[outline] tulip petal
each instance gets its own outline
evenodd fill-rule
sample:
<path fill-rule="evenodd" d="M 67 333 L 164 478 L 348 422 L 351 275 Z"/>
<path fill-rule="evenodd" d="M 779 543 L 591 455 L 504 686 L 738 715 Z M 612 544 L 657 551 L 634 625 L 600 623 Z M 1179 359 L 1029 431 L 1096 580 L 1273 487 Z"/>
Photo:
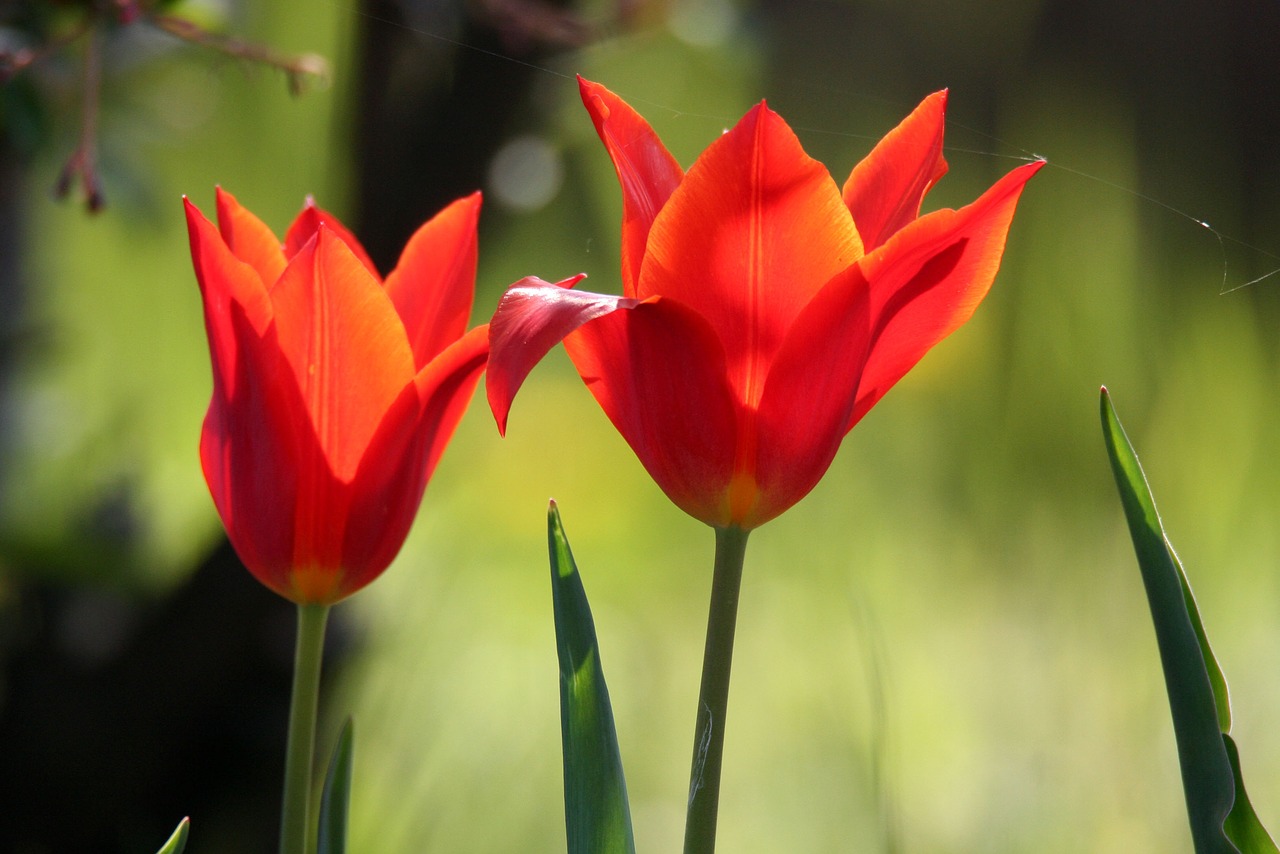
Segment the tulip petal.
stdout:
<path fill-rule="evenodd" d="M 863 376 L 857 403 L 848 425 L 850 429 L 928 350 L 968 320 L 988 291 L 998 269 L 1010 221 L 1025 183 L 1045 164 L 1041 160 L 1012 170 L 973 203 L 958 210 L 938 210 L 902 228 L 884 246 L 864 258 L 861 267 L 871 285 L 872 347 Z"/>
<path fill-rule="evenodd" d="M 866 251 L 870 252 L 882 244 L 894 233 L 917 217 L 925 194 L 948 169 L 942 151 L 947 91 L 943 90 L 929 96 L 905 119 L 876 145 L 872 152 L 855 167 L 843 189 L 843 198 L 853 216 Z"/>
<path fill-rule="evenodd" d="M 826 168 L 809 157 L 782 118 L 761 103 L 704 151 L 656 218 L 651 231 L 637 294 L 641 299 L 654 295 L 671 297 L 704 317 L 717 332 L 726 353 L 730 382 L 739 400 L 752 407 L 758 402 L 771 361 L 797 315 L 826 283 L 863 255 L 855 224 Z"/>
<path fill-rule="evenodd" d="M 579 275 L 553 284 L 535 277 L 527 277 L 512 285 L 501 299 L 489 326 L 489 352 L 486 394 L 500 433 L 504 434 L 512 400 L 536 363 L 567 335 L 590 320 L 635 302 L 626 298 L 572 290 L 573 286 L 585 276 Z"/>
<path fill-rule="evenodd" d="M 392 404 L 374 436 L 351 486 L 351 505 L 343 546 L 343 576 L 338 596 L 350 595 L 377 577 L 398 552 L 416 516 L 426 485 L 465 411 L 484 368 L 488 351 L 488 327 L 480 326 L 467 332 L 421 371 L 404 393 Z"/>
<path fill-rule="evenodd" d="M 232 326 L 232 306 L 240 306 L 249 325 L 261 336 L 272 323 L 273 309 L 264 282 L 252 266 L 238 259 L 224 241 L 217 228 L 184 196 L 184 204 L 194 268 L 202 296 L 206 328 L 210 347 L 215 394 L 228 398 L 236 394 L 236 383 L 243 373 L 238 366 L 238 340 Z"/>
<path fill-rule="evenodd" d="M 327 464 L 336 478 L 349 483 L 373 434 L 390 405 L 414 377 L 413 357 L 400 320 L 385 291 L 338 235 L 322 223 L 313 237 L 295 254 L 271 294 L 276 311 L 276 325 L 281 351 L 292 367 Z"/>
<path fill-rule="evenodd" d="M 464 333 L 470 315 L 477 268 L 477 226 L 481 202 L 480 194 L 476 193 L 451 204 L 418 229 L 407 243 L 394 270 L 387 277 L 385 287 L 402 321 L 414 354 L 415 366 L 423 367 Z"/>
<path fill-rule="evenodd" d="M 240 205 L 233 195 L 219 187 L 215 190 L 218 227 L 223 240 L 237 258 L 253 267 L 258 273 L 265 288 L 269 289 L 282 273 L 287 261 L 281 243 L 272 230 L 255 215 Z"/>
<path fill-rule="evenodd" d="M 319 226 L 323 224 L 339 237 L 372 275 L 381 282 L 381 276 L 360 242 L 351 231 L 347 229 L 335 215 L 317 206 L 312 198 L 308 196 L 302 210 L 291 224 L 285 236 L 285 255 L 289 258 L 293 258 L 315 234 Z"/>
<path fill-rule="evenodd" d="M 274 327 L 260 335 L 242 304 L 232 302 L 227 309 L 226 332 L 236 340 L 239 356 L 234 365 L 235 375 L 216 385 L 201 433 L 200 454 L 203 471 L 219 515 L 242 562 L 263 584 L 288 598 L 293 594 L 289 578 L 294 558 L 294 507 L 299 488 L 299 461 L 315 457 L 315 439 L 292 371 L 279 352 Z"/>
<path fill-rule="evenodd" d="M 827 284 L 798 317 L 774 361 L 754 422 L 755 441 L 740 443 L 739 471 L 743 465 L 742 454 L 755 447 L 754 459 L 750 461 L 759 498 L 739 524 L 746 528 L 755 527 L 777 516 L 807 495 L 827 470 L 838 449 L 853 410 L 870 343 L 870 294 L 860 268 L 856 264 Z"/>
<path fill-rule="evenodd" d="M 713 526 L 730 523 L 728 492 L 733 466 L 738 413 L 726 379 L 724 351 L 714 330 L 695 312 L 673 300 L 660 299 L 623 306 L 582 326 L 565 339 L 566 349 L 587 386 L 655 482 L 675 504 L 690 515 Z"/>
<path fill-rule="evenodd" d="M 683 178 L 683 171 L 648 123 L 624 101 L 605 87 L 579 77 L 580 95 L 613 162 L 623 194 L 623 218 L 621 247 L 623 292 L 626 297 L 635 297 L 649 231 L 656 216 Z"/>

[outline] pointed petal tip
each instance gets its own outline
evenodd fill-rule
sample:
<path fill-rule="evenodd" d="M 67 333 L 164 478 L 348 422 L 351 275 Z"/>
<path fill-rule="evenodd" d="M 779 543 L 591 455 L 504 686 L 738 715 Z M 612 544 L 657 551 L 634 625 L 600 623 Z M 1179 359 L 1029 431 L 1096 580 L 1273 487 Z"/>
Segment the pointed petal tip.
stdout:
<path fill-rule="evenodd" d="M 1008 174 L 1015 175 L 1025 173 L 1025 177 L 1022 177 L 1020 183 L 1024 184 L 1044 167 L 1048 164 L 1048 160 L 1037 155 L 1036 158 L 1026 162 L 1013 170 Z"/>
<path fill-rule="evenodd" d="M 190 238 L 194 241 L 199 224 L 202 221 L 206 222 L 212 228 L 212 224 L 195 203 L 190 200 L 185 194 L 182 198 L 184 208 L 184 212 L 188 228 Z"/>
<path fill-rule="evenodd" d="M 473 243 L 477 240 L 479 220 L 483 204 L 483 198 L 481 190 L 477 190 L 458 199 L 444 209 L 457 208 L 461 210 L 467 221 L 467 231 L 469 238 Z"/>
<path fill-rule="evenodd" d="M 599 98 L 602 93 L 613 94 L 605 86 L 590 80 L 578 74 L 577 79 L 580 96 L 584 103 L 589 108 L 592 106 L 592 102 Z M 609 109 L 602 102 L 600 105 L 607 115 Z"/>

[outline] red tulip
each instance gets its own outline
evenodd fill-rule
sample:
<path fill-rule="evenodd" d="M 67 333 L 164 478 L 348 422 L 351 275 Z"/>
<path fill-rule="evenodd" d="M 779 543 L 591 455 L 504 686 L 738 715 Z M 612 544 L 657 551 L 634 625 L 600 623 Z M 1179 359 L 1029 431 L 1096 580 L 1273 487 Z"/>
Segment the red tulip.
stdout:
<path fill-rule="evenodd" d="M 213 369 L 213 392 L 201 439 L 201 459 L 206 480 L 229 537 L 245 565 L 266 586 L 298 604 L 333 604 L 378 577 L 397 554 L 419 507 L 426 483 L 465 409 L 487 360 L 487 326 L 466 331 L 476 271 L 479 193 L 453 203 L 412 235 L 395 269 L 383 283 L 358 241 L 332 216 L 308 202 L 289 229 L 283 247 L 265 224 L 219 189 L 217 228 L 185 201 L 192 256 L 202 294 Z"/>
<path fill-rule="evenodd" d="M 712 526 L 752 528 L 772 519 L 806 495 L 826 471 L 844 435 L 927 351 L 968 319 L 993 282 L 1020 190 L 1043 162 L 1015 168 L 968 207 L 918 215 L 923 196 L 947 169 L 941 153 L 946 92 L 932 94 L 855 168 L 841 192 L 824 167 L 807 156 L 788 125 L 762 102 L 712 144 L 684 174 L 645 120 L 606 87 L 580 79 L 581 96 L 614 164 L 623 191 L 622 297 L 570 291 L 577 278 L 554 285 L 528 278 L 509 289 L 492 320 L 488 398 L 501 430 L 516 391 L 536 361 L 560 339 L 592 393 L 659 486 L 681 509 Z"/>

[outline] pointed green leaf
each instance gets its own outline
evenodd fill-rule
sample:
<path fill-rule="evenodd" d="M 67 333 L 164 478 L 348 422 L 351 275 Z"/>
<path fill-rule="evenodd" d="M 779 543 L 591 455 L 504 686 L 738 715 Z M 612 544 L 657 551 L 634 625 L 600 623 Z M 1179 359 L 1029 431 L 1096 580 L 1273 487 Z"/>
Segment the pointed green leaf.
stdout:
<path fill-rule="evenodd" d="M 189 832 L 189 817 L 184 817 L 179 824 L 171 836 L 156 854 L 183 854 L 186 846 Z"/>
<path fill-rule="evenodd" d="M 569 854 L 635 854 L 627 794 L 614 723 L 589 604 L 554 501 L 548 512 L 548 535 L 560 680 L 565 812 Z"/>
<path fill-rule="evenodd" d="M 349 800 L 351 784 L 353 757 L 353 721 L 348 717 L 339 735 L 327 773 L 322 795 L 319 822 L 317 854 L 344 854 L 346 849 Z"/>
<path fill-rule="evenodd" d="M 1251 854 L 1274 851 L 1276 847 L 1258 847 L 1262 839 L 1271 841 L 1253 812 L 1243 788 L 1233 744 L 1225 734 L 1230 725 L 1230 709 L 1225 680 L 1212 653 L 1186 576 L 1163 530 L 1146 478 L 1104 388 L 1100 402 L 1104 437 L 1132 537 L 1149 602 L 1169 696 L 1192 834 L 1197 854 L 1209 852 L 1241 852 Z"/>

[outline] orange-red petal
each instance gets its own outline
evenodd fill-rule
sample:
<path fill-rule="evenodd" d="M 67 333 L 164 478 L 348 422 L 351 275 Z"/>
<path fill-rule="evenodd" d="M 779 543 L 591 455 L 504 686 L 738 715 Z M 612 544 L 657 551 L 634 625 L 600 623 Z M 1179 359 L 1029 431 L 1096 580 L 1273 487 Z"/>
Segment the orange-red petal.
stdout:
<path fill-rule="evenodd" d="M 566 349 L 587 386 L 655 482 L 679 508 L 709 525 L 727 525 L 730 521 L 727 494 L 732 474 L 737 423 L 736 406 L 726 379 L 723 350 L 714 331 L 698 314 L 674 301 L 660 298 L 607 313 L 584 325 L 565 339 Z"/>
<path fill-rule="evenodd" d="M 335 215 L 315 205 L 314 200 L 308 197 L 303 208 L 291 224 L 286 234 L 284 246 L 285 255 L 291 259 L 314 236 L 318 228 L 322 223 L 337 235 L 375 278 L 381 280 L 380 274 L 358 239 L 341 222 Z"/>
<path fill-rule="evenodd" d="M 372 581 L 396 556 L 413 522 L 428 480 L 467 406 L 484 368 L 488 345 L 487 327 L 481 326 L 470 331 L 443 351 L 430 365 L 424 367 L 415 380 L 391 406 L 370 443 L 360 468 L 350 487 L 351 501 L 343 547 L 343 578 L 337 592 L 343 597 Z"/>
<path fill-rule="evenodd" d="M 271 325 L 274 313 L 266 287 L 257 270 L 236 257 L 224 241 L 218 230 L 185 196 L 184 204 L 194 268 L 202 296 L 206 329 L 210 346 L 215 392 L 229 397 L 236 393 L 235 384 L 243 373 L 238 367 L 238 339 L 232 327 L 232 307 L 238 305 L 252 328 L 260 335 Z"/>
<path fill-rule="evenodd" d="M 967 321 L 990 288 L 1000 262 L 1010 221 L 1025 183 L 1044 165 L 1042 161 L 1023 165 L 1004 176 L 975 202 L 958 210 L 940 210 L 925 216 L 898 231 L 883 247 L 865 257 L 860 264 L 871 286 L 872 346 L 859 391 L 859 397 L 848 427 L 852 427 L 929 349 Z"/>
<path fill-rule="evenodd" d="M 717 332 L 725 350 L 731 387 L 739 399 L 751 407 L 758 402 L 770 363 L 795 318 L 824 285 L 863 255 L 855 224 L 826 168 L 806 155 L 797 138 L 781 117 L 761 103 L 703 152 L 655 220 L 650 234 L 637 297 L 660 295 L 673 298 L 705 318 Z"/>
<path fill-rule="evenodd" d="M 806 495 L 820 480 L 837 452 L 853 409 L 868 352 L 870 335 L 870 291 L 858 265 L 854 265 L 828 283 L 798 317 L 774 361 L 753 424 L 755 452 L 749 466 L 759 496 L 746 514 L 735 522 L 746 528 L 758 526 L 782 513 Z"/>
<path fill-rule="evenodd" d="M 648 123 L 624 101 L 605 87 L 579 77 L 580 95 L 615 167 L 623 195 L 623 218 L 621 247 L 623 292 L 627 297 L 634 297 L 649 231 L 655 218 L 683 177 L 683 171 Z"/>
<path fill-rule="evenodd" d="M 843 198 L 855 221 L 866 251 L 870 252 L 885 242 L 890 236 L 917 217 L 925 194 L 948 169 L 942 151 L 947 91 L 943 90 L 929 96 L 905 119 L 879 142 L 868 156 L 854 168 L 843 189 Z"/>
<path fill-rule="evenodd" d="M 279 353 L 273 326 L 260 335 L 241 304 L 231 303 L 227 309 L 226 330 L 236 341 L 238 357 L 233 366 L 235 374 L 216 384 L 201 434 L 200 451 L 202 467 L 210 491 L 230 539 L 245 565 L 261 582 L 282 595 L 293 598 L 289 576 L 294 563 L 294 518 L 301 460 L 314 457 L 314 437 L 292 371 Z"/>
<path fill-rule="evenodd" d="M 287 261 L 279 239 L 258 217 L 240 205 L 233 195 L 219 187 L 216 191 L 216 206 L 219 231 L 223 240 L 232 253 L 240 260 L 254 268 L 258 273 L 265 288 L 270 289 L 283 270 Z"/>
<path fill-rule="evenodd" d="M 471 309 L 477 268 L 477 227 L 482 197 L 478 192 L 454 202 L 418 229 L 407 243 L 394 270 L 386 278 L 385 287 L 402 321 L 414 354 L 414 365 L 423 367 L 465 332 Z"/>
<path fill-rule="evenodd" d="M 327 465 L 339 480 L 350 481 L 371 438 L 390 405 L 415 376 L 413 356 L 399 318 L 386 293 L 338 234 L 321 224 L 313 237 L 295 254 L 272 292 L 280 350 L 293 370 Z"/>

